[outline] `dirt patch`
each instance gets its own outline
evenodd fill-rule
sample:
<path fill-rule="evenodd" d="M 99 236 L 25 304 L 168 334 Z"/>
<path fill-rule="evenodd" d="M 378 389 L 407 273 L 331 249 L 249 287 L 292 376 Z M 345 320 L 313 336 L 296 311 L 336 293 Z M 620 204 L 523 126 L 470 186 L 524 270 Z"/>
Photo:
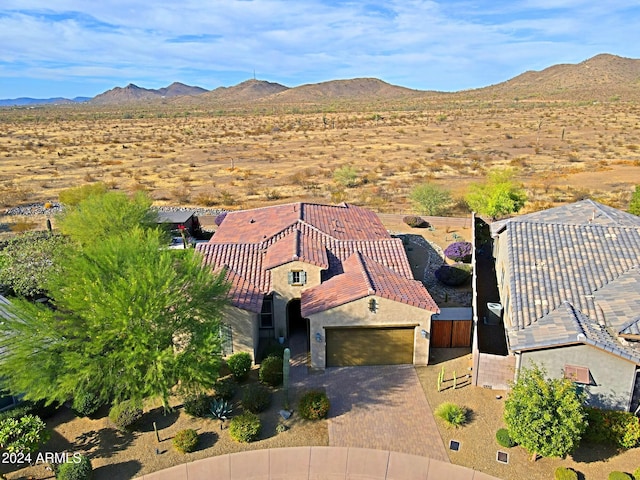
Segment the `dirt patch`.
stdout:
<path fill-rule="evenodd" d="M 520 447 L 508 449 L 499 446 L 495 438 L 496 431 L 505 426 L 502 420 L 504 403 L 507 392 L 470 386 L 470 380 L 462 377 L 471 372 L 471 354 L 468 349 L 432 349 L 433 362 L 430 366 L 416 368 L 419 378 L 428 401 L 433 411 L 442 402 L 452 402 L 468 408 L 470 421 L 467 425 L 457 429 L 447 428 L 440 419 L 436 419 L 441 434 L 447 448 L 451 439 L 460 442 L 460 449 L 456 451 L 448 450 L 449 457 L 452 463 L 465 466 L 507 480 L 546 480 L 553 478 L 554 470 L 559 466 L 570 467 L 581 473 L 586 480 L 601 480 L 607 478 L 610 471 L 617 470 L 631 473 L 640 465 L 640 448 L 619 452 L 612 448 L 600 446 L 582 446 L 572 455 L 565 459 L 544 458 L 532 463 L 529 453 Z M 443 366 L 445 370 L 445 380 L 442 392 L 437 392 L 437 378 Z M 496 459 L 497 450 L 508 452 L 508 464 L 499 463 Z M 458 378 L 457 388 L 453 390 L 453 378 L 454 370 Z"/>

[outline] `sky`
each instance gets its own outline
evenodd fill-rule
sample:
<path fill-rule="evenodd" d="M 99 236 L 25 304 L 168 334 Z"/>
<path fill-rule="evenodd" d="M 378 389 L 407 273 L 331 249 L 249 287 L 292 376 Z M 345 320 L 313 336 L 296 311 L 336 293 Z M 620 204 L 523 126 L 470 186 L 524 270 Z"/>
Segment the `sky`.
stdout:
<path fill-rule="evenodd" d="M 640 3 L 636 0 L 368 0 L 21 0 L 0 1 L 0 98 L 92 97 L 114 87 L 132 83 L 145 88 L 161 88 L 175 81 L 210 89 L 237 84 L 251 78 L 280 83 L 289 87 L 338 79 L 374 77 L 395 85 L 423 90 L 456 91 L 498 84 L 529 70 L 540 70 L 559 63 L 578 63 L 602 52 L 640 59 Z"/>

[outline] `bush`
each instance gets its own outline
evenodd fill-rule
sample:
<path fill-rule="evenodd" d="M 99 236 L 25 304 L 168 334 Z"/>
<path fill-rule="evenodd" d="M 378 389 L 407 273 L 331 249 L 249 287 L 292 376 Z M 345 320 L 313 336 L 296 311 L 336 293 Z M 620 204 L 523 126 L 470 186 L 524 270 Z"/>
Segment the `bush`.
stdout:
<path fill-rule="evenodd" d="M 184 411 L 189 415 L 193 417 L 205 417 L 209 412 L 209 407 L 211 402 L 211 398 L 205 394 L 189 395 L 184 400 Z"/>
<path fill-rule="evenodd" d="M 578 480 L 578 474 L 572 469 L 565 467 L 558 467 L 555 471 L 554 476 L 555 480 Z"/>
<path fill-rule="evenodd" d="M 50 433 L 46 428 L 46 424 L 40 417 L 33 415 L 27 415 L 20 418 L 6 418 L 0 422 L 0 445 L 4 453 L 17 453 L 28 454 L 33 453 L 38 450 L 40 446 L 50 438 Z"/>
<path fill-rule="evenodd" d="M 227 364 L 234 377 L 238 380 L 242 380 L 246 379 L 251 368 L 252 362 L 251 355 L 246 352 L 241 352 L 231 355 L 227 361 Z"/>
<path fill-rule="evenodd" d="M 313 390 L 304 394 L 300 399 L 298 409 L 301 417 L 310 420 L 318 420 L 326 417 L 330 408 L 330 402 L 325 392 L 317 390 Z"/>
<path fill-rule="evenodd" d="M 237 388 L 237 384 L 232 377 L 224 377 L 226 378 L 219 379 L 215 382 L 214 387 L 215 397 L 224 399 L 225 400 L 230 400 L 235 393 Z"/>
<path fill-rule="evenodd" d="M 265 350 L 263 355 L 263 359 L 271 357 L 277 357 L 281 359 L 284 357 L 284 351 L 286 347 L 280 344 L 276 343 L 268 346 Z"/>
<path fill-rule="evenodd" d="M 90 461 L 85 455 L 81 455 L 78 457 L 72 457 L 70 462 L 68 462 L 57 465 L 56 470 L 55 478 L 59 480 L 89 480 L 92 476 L 92 466 Z M 74 459 L 79 458 L 77 462 Z"/>
<path fill-rule="evenodd" d="M 245 410 L 254 413 L 258 413 L 263 411 L 271 404 L 271 392 L 266 388 L 260 385 L 255 384 L 251 384 L 244 389 L 242 401 L 242 405 Z"/>
<path fill-rule="evenodd" d="M 617 471 L 611 471 L 608 476 L 608 480 L 633 480 L 633 478 L 628 474 L 623 472 Z"/>
<path fill-rule="evenodd" d="M 430 226 L 430 224 L 419 216 L 411 215 L 410 216 L 406 216 L 403 218 L 403 222 L 409 226 L 413 228 L 426 228 Z"/>
<path fill-rule="evenodd" d="M 227 213 L 226 211 L 219 214 L 215 217 L 214 222 L 217 226 L 220 226 L 226 216 L 228 212 Z"/>
<path fill-rule="evenodd" d="M 96 395 L 81 389 L 74 397 L 73 400 L 72 409 L 77 416 L 84 417 L 88 417 L 94 414 L 105 403 Z"/>
<path fill-rule="evenodd" d="M 449 245 L 444 251 L 444 255 L 448 258 L 456 262 L 460 262 L 467 263 L 471 262 L 472 257 L 473 245 L 469 242 L 455 242 Z"/>
<path fill-rule="evenodd" d="M 195 451 L 199 440 L 197 432 L 193 429 L 183 429 L 185 430 L 178 431 L 175 435 L 172 442 L 177 451 L 181 453 L 189 453 Z"/>
<path fill-rule="evenodd" d="M 439 405 L 436 409 L 435 414 L 440 418 L 446 422 L 448 426 L 452 426 L 456 428 L 465 424 L 467 420 L 467 414 L 466 409 L 450 402 L 446 402 Z"/>
<path fill-rule="evenodd" d="M 511 437 L 507 429 L 503 428 L 496 431 L 496 439 L 499 445 L 506 448 L 510 448 L 515 447 L 516 443 Z"/>
<path fill-rule="evenodd" d="M 435 273 L 436 278 L 442 283 L 449 286 L 458 286 L 464 284 L 471 277 L 472 267 L 471 265 L 463 263 L 457 263 L 453 265 L 442 265 Z"/>
<path fill-rule="evenodd" d="M 143 412 L 139 405 L 129 399 L 128 401 L 124 401 L 117 404 L 112 407 L 109 413 L 109 418 L 116 427 L 121 430 L 126 430 L 133 426 L 142 416 Z"/>
<path fill-rule="evenodd" d="M 640 480 L 640 467 L 638 467 L 633 473 L 634 480 Z"/>
<path fill-rule="evenodd" d="M 260 433 L 261 427 L 261 422 L 258 416 L 250 412 L 246 412 L 241 415 L 235 417 L 230 421 L 229 432 L 231 438 L 239 442 L 247 443 L 256 439 Z"/>
<path fill-rule="evenodd" d="M 586 411 L 589 427 L 584 434 L 583 439 L 588 442 L 614 445 L 623 448 L 633 448 L 640 444 L 640 420 L 630 412 L 607 410 L 603 410 L 587 406 Z"/>
<path fill-rule="evenodd" d="M 274 387 L 280 385 L 283 380 L 283 362 L 282 358 L 274 357 L 267 357 L 261 364 L 259 372 L 259 378 L 261 382 Z"/>

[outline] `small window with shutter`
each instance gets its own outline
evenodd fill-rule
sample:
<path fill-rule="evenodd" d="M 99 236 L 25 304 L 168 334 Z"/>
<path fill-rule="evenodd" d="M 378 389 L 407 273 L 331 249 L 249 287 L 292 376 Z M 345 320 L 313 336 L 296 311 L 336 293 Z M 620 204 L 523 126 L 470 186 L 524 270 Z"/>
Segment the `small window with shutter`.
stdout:
<path fill-rule="evenodd" d="M 288 282 L 290 285 L 301 286 L 306 284 L 306 272 L 302 271 L 290 271 L 288 274 Z"/>

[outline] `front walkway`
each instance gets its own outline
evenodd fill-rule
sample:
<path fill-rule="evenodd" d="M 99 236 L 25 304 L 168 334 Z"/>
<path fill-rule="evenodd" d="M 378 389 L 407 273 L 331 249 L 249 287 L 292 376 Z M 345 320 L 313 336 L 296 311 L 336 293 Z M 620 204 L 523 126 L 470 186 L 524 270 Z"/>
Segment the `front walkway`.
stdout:
<path fill-rule="evenodd" d="M 292 352 L 292 388 L 296 391 L 320 387 L 325 390 L 331 402 L 328 424 L 329 446 L 371 448 L 424 456 L 445 462 L 449 460 L 433 416 L 413 366 L 409 365 L 386 366 L 346 367 L 327 368 L 323 373 L 307 373 L 304 336 L 290 338 L 290 348 Z"/>
<path fill-rule="evenodd" d="M 494 477 L 460 466 L 432 459 L 395 452 L 355 448 L 325 447 L 294 447 L 290 448 L 257 450 L 211 457 L 173 467 L 139 477 L 140 480 L 324 480 L 443 480 L 500 480 Z"/>

